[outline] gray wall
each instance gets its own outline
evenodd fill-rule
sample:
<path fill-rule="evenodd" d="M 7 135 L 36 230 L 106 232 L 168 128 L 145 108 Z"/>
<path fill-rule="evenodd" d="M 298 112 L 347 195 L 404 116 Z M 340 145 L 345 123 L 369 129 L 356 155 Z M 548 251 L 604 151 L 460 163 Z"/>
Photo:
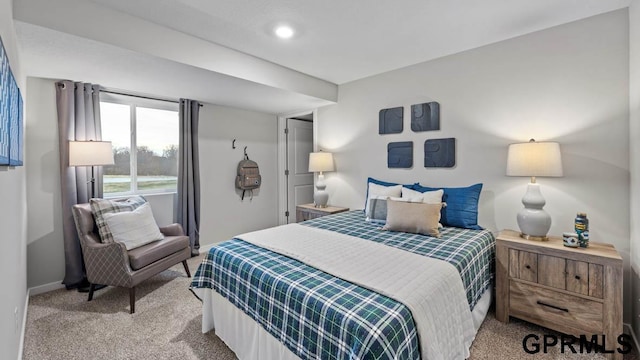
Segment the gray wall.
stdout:
<path fill-rule="evenodd" d="M 225 240 L 239 233 L 276 225 L 277 200 L 276 173 L 276 116 L 214 105 L 206 104 L 201 110 L 200 127 L 201 178 L 202 186 L 202 209 L 201 244 L 205 245 Z M 27 154 L 27 189 L 28 219 L 29 227 L 27 232 L 28 288 L 46 285 L 45 289 L 58 287 L 64 276 L 64 253 L 63 248 L 59 170 L 59 164 L 54 80 L 28 77 L 28 103 L 39 105 L 27 107 L 26 120 L 26 136 L 29 147 Z M 250 156 L 260 164 L 264 181 L 263 186 L 252 201 L 241 202 L 233 187 L 237 162 L 242 159 L 242 147 L 247 145 Z M 158 224 L 165 225 L 174 221 L 174 194 L 145 195 L 151 205 Z M 232 138 L 237 138 L 238 149 L 231 151 Z"/>
<path fill-rule="evenodd" d="M 27 161 L 26 167 L 0 167 L 0 222 L 0 229 L 2 229 L 2 251 L 0 251 L 0 272 L 5 274 L 5 287 L 0 298 L 0 345 L 3 358 L 12 359 L 17 358 L 20 350 L 20 340 L 22 329 L 22 323 L 27 291 L 26 284 L 26 221 L 25 168 L 29 165 Z M 0 36 L 7 52 L 13 72 L 24 99 L 26 99 L 26 92 L 25 81 L 21 72 L 13 20 L 12 15 L 12 0 L 0 0 Z M 25 143 L 25 153 L 27 148 Z"/>
<path fill-rule="evenodd" d="M 241 233 L 274 226 L 278 224 L 277 212 L 278 206 L 277 179 L 277 117 L 273 115 L 207 104 L 202 108 L 200 116 L 200 132 L 199 136 L 201 188 L 202 195 L 201 245 L 211 244 L 226 240 Z M 235 189 L 234 184 L 238 162 L 243 159 L 243 149 L 246 145 L 249 158 L 258 163 L 262 179 L 262 187 L 254 192 L 253 201 L 247 194 L 242 202 L 240 197 L 241 191 Z M 236 139 L 236 149 L 232 149 L 232 139 Z"/>
<path fill-rule="evenodd" d="M 633 290 L 633 294 L 631 298 L 633 319 L 632 323 L 635 334 L 640 336 L 640 225 L 637 220 L 640 215 L 640 144 L 638 140 L 640 133 L 640 0 L 632 0 L 629 9 L 629 19 L 630 29 L 629 33 L 630 59 L 630 153 L 631 185 L 631 264 L 632 271 L 631 276 Z"/>
<path fill-rule="evenodd" d="M 61 208 L 61 203 L 57 121 L 55 85 L 55 80 L 27 77 L 28 94 L 26 102 L 32 106 L 26 106 L 25 127 L 26 141 L 29 145 L 26 155 L 26 161 L 28 165 L 26 182 L 27 186 L 27 221 L 29 225 L 27 231 L 27 286 L 31 287 L 56 282 L 60 287 L 64 274 L 64 255 Z"/>
<path fill-rule="evenodd" d="M 357 208 L 363 208 L 367 176 L 398 182 L 418 182 L 433 186 L 464 186 L 480 182 L 484 183 L 480 207 L 480 224 L 491 229 L 517 229 L 516 212 L 520 209 L 528 178 L 505 177 L 507 144 L 530 139 L 558 141 L 561 145 L 565 174 L 564 178 L 540 178 L 541 189 L 547 201 L 546 209 L 553 218 L 552 235 L 572 230 L 576 211 L 585 211 L 590 219 L 592 240 L 613 243 L 625 259 L 627 277 L 629 268 L 629 67 L 628 11 L 624 9 L 378 75 L 340 85 L 338 104 L 319 109 L 318 138 L 320 148 L 334 152 L 337 171 L 327 174 L 327 186 L 332 204 Z M 455 137 L 457 141 L 456 167 L 451 169 L 424 169 L 422 146 L 426 139 Z M 428 101 L 439 101 L 441 113 L 441 131 L 414 133 L 409 129 L 410 105 Z M 386 165 L 387 142 L 414 141 L 414 166 L 410 169 L 388 169 Z M 378 111 L 383 108 L 405 106 L 404 133 L 378 136 Z M 630 321 L 629 282 L 625 280 L 625 320 Z"/>

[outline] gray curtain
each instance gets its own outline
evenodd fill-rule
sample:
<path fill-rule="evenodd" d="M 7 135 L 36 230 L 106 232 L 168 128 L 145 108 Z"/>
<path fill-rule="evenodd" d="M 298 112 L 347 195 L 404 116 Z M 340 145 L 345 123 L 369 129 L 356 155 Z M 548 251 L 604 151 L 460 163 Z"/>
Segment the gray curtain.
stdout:
<path fill-rule="evenodd" d="M 56 92 L 59 138 L 60 167 L 63 223 L 65 262 L 65 276 L 63 282 L 68 289 L 84 287 L 87 283 L 82 253 L 71 210 L 72 204 L 85 203 L 89 200 L 89 189 L 91 177 L 91 167 L 69 167 L 68 141 L 73 140 L 101 140 L 99 93 L 100 85 L 68 81 L 61 81 L 56 83 Z M 95 167 L 96 186 L 95 197 L 102 197 L 102 167 Z"/>
<path fill-rule="evenodd" d="M 200 198 L 199 162 L 198 149 L 198 126 L 200 102 L 186 99 L 180 99 L 179 122 L 180 120 L 179 137 L 178 193 L 177 206 L 177 222 L 181 224 L 184 229 L 185 233 L 189 236 L 192 256 L 197 256 L 199 252 Z"/>

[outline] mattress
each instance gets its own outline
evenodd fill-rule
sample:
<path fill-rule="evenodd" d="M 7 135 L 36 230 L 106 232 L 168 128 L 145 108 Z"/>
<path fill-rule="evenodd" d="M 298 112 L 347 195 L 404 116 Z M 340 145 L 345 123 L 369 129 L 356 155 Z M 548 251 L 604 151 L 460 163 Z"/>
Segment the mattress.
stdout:
<path fill-rule="evenodd" d="M 346 358 L 391 358 L 420 359 L 418 335 L 411 313 L 406 306 L 390 298 L 321 271 L 298 261 L 237 239 L 233 239 L 222 243 L 212 249 L 196 272 L 192 285 L 193 289 L 212 289 L 252 319 L 294 354 L 302 359 L 315 358 L 331 359 Z M 366 222 L 361 211 L 353 211 L 308 221 L 301 224 L 357 237 L 448 262 L 459 270 L 471 311 L 489 287 L 493 277 L 494 238 L 489 231 L 444 228 L 440 239 L 415 234 L 381 231 L 379 226 Z"/>

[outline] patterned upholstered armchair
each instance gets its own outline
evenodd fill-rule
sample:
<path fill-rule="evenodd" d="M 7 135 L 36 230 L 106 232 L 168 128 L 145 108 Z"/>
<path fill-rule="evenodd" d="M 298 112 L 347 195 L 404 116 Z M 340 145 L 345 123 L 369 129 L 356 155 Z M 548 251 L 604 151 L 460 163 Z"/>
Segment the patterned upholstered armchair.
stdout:
<path fill-rule="evenodd" d="M 135 287 L 143 281 L 181 262 L 188 277 L 191 277 L 187 262 L 191 255 L 188 236 L 184 236 L 183 228 L 178 224 L 174 224 L 159 228 L 165 238 L 134 249 L 127 250 L 124 244 L 119 242 L 107 243 L 101 242 L 89 204 L 79 204 L 73 206 L 72 210 L 83 253 L 87 277 L 91 285 L 88 296 L 88 301 L 92 301 L 94 289 L 97 284 L 129 288 L 131 314 L 135 313 Z"/>

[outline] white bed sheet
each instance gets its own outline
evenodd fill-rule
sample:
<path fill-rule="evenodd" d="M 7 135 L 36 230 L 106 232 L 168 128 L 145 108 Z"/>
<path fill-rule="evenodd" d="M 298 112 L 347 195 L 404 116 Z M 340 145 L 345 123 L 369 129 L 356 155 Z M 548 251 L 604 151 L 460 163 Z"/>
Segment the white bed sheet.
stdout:
<path fill-rule="evenodd" d="M 224 341 L 240 360 L 270 360 L 274 359 L 289 360 L 295 360 L 299 358 L 251 318 L 212 289 L 201 289 L 203 304 L 202 329 L 203 334 L 214 329 L 217 336 Z M 486 316 L 492 300 L 492 289 L 488 288 L 483 294 L 472 311 L 475 335 Z"/>

